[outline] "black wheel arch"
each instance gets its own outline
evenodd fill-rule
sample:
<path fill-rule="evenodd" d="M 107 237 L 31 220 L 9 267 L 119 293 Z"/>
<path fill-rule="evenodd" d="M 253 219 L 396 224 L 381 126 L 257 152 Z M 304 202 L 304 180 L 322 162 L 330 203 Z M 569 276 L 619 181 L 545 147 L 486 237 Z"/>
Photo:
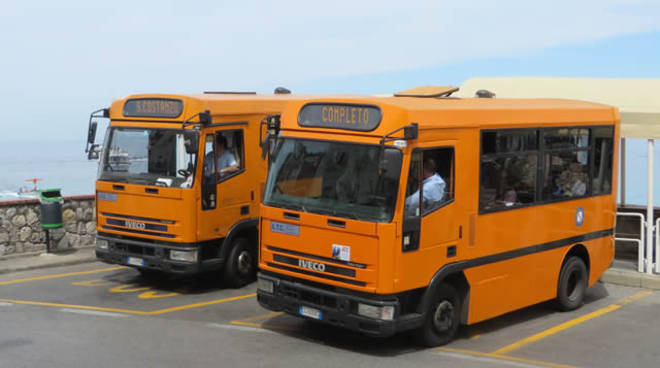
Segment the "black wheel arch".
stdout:
<path fill-rule="evenodd" d="M 560 270 L 561 273 L 561 269 L 567 260 L 573 256 L 580 258 L 584 263 L 586 267 L 587 273 L 587 285 L 589 284 L 590 268 L 590 260 L 589 253 L 585 246 L 581 244 L 574 244 L 571 248 L 566 254 L 562 262 L 562 266 Z"/>
<path fill-rule="evenodd" d="M 417 312 L 421 314 L 427 313 L 427 306 L 430 305 L 432 295 L 431 291 L 438 287 L 443 283 L 447 283 L 453 286 L 459 294 L 459 299 L 461 303 L 461 313 L 460 320 L 461 324 L 467 324 L 467 320 L 469 307 L 470 288 L 466 278 L 463 272 L 464 266 L 463 262 L 456 262 L 458 263 L 449 264 L 444 266 L 435 273 L 423 294 L 417 307 Z"/>
<path fill-rule="evenodd" d="M 257 217 L 248 219 L 242 220 L 233 225 L 227 234 L 227 236 L 223 239 L 220 251 L 219 258 L 223 260 L 227 259 L 231 250 L 231 246 L 234 240 L 238 237 L 244 237 L 258 248 L 258 226 L 259 222 Z"/>

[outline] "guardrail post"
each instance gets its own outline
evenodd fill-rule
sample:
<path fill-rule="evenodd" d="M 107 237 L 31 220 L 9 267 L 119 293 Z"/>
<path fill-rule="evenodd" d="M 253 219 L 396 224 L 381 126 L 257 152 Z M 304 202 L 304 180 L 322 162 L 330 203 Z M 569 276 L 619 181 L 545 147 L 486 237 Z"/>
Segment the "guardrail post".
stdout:
<path fill-rule="evenodd" d="M 640 219 L 639 232 L 640 239 L 630 238 L 616 238 L 615 236 L 615 241 L 620 241 L 633 242 L 637 244 L 638 252 L 638 272 L 643 273 L 646 269 L 645 244 L 645 234 L 644 229 L 645 223 L 645 219 L 643 214 L 637 213 L 617 212 L 615 216 L 630 217 L 637 217 Z"/>
<path fill-rule="evenodd" d="M 660 216 L 656 221 L 654 229 L 655 233 L 655 270 L 656 273 L 660 273 Z"/>
<path fill-rule="evenodd" d="M 654 139 L 648 139 L 647 169 L 647 195 L 646 234 L 646 238 L 647 242 L 646 247 L 646 260 L 647 264 L 646 271 L 649 275 L 653 273 L 653 199 L 654 179 L 653 175 L 654 147 Z"/>

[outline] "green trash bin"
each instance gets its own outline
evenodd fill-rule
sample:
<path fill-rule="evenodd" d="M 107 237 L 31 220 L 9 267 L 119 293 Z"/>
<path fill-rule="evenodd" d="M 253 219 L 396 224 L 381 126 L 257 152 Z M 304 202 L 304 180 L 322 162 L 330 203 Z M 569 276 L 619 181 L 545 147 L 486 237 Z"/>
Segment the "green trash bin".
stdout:
<path fill-rule="evenodd" d="M 41 219 L 41 224 L 42 228 L 50 229 L 62 227 L 62 205 L 63 201 L 59 187 L 54 189 L 45 189 L 40 191 Z"/>

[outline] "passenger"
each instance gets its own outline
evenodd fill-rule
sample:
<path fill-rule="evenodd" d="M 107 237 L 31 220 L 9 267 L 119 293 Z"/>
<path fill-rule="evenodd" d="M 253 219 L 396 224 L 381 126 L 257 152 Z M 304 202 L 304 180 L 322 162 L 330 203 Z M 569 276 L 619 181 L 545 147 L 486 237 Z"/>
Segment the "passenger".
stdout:
<path fill-rule="evenodd" d="M 422 185 L 423 191 L 422 206 L 423 212 L 434 208 L 443 201 L 445 194 L 445 187 L 446 185 L 443 179 L 435 172 L 436 164 L 434 159 L 430 157 L 424 158 L 423 167 L 423 180 Z M 411 214 L 417 214 L 420 200 L 419 197 L 419 189 L 405 200 L 406 213 Z"/>
<path fill-rule="evenodd" d="M 517 200 L 517 194 L 515 190 L 511 188 L 505 192 L 503 199 L 504 206 L 509 207 L 514 206 Z"/>

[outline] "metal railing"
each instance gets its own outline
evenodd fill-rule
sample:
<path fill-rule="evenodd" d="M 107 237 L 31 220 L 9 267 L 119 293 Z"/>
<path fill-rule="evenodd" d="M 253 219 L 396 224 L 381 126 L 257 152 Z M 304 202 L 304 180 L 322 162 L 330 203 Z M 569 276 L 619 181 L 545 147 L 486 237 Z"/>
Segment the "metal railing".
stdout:
<path fill-rule="evenodd" d="M 637 244 L 638 252 L 638 272 L 644 272 L 645 268 L 648 271 L 650 266 L 654 263 L 652 257 L 648 255 L 645 258 L 645 233 L 644 228 L 645 222 L 645 218 L 643 214 L 639 213 L 617 212 L 615 216 L 630 217 L 638 217 L 640 221 L 639 231 L 640 237 L 639 239 L 633 238 L 623 238 L 615 237 L 615 241 L 619 241 L 632 242 Z M 656 247 L 658 247 L 658 234 L 656 231 Z M 658 263 L 656 259 L 656 272 L 658 272 Z M 656 249 L 656 258 L 658 253 Z M 656 229 L 658 228 L 656 224 Z M 658 220 L 660 221 L 660 217 Z"/>
<path fill-rule="evenodd" d="M 655 271 L 656 273 L 660 273 L 660 217 L 656 219 L 656 220 L 654 228 L 655 234 L 655 253 L 654 257 Z"/>

